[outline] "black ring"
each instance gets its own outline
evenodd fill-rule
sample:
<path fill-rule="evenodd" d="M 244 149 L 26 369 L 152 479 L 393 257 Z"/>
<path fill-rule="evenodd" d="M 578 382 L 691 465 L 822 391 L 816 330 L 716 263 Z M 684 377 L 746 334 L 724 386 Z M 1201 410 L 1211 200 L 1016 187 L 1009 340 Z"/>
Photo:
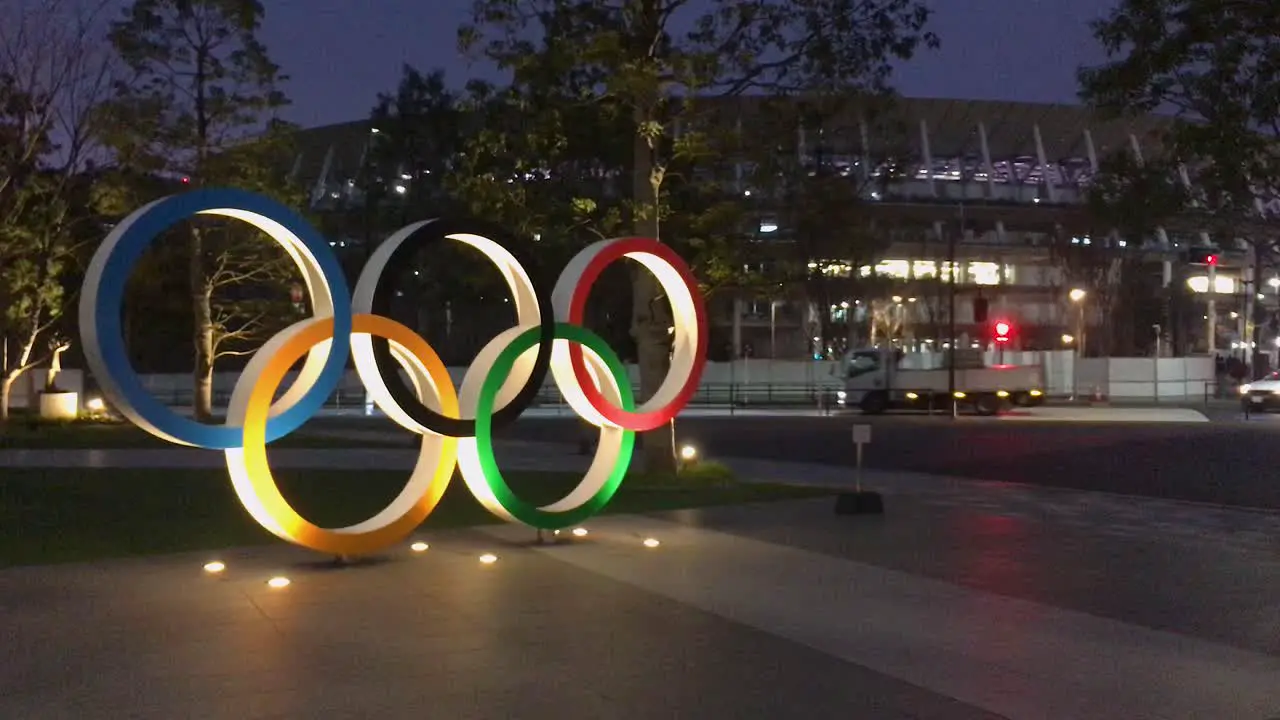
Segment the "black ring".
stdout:
<path fill-rule="evenodd" d="M 389 341 L 384 337 L 371 337 L 373 354 L 378 371 L 393 401 L 413 420 L 430 431 L 449 437 L 473 437 L 476 433 L 476 419 L 452 418 L 441 414 L 424 405 L 413 388 L 400 375 L 400 366 L 392 354 Z M 493 240 L 513 255 L 528 274 L 532 266 L 511 247 L 516 243 L 500 241 L 511 239 L 511 235 L 495 225 L 478 220 L 437 219 L 427 223 L 407 237 L 390 254 L 382 272 L 399 267 L 396 260 L 406 263 L 420 248 L 449 239 L 449 235 L 470 234 Z M 544 384 L 549 370 L 555 336 L 555 317 L 549 296 L 534 285 L 534 296 L 539 306 L 540 332 L 538 348 L 532 371 L 526 383 L 507 405 L 493 412 L 491 422 L 494 428 L 512 423 L 533 403 Z M 393 296 L 392 283 L 384 283 L 380 274 L 374 281 L 371 308 L 373 314 L 389 317 Z"/>

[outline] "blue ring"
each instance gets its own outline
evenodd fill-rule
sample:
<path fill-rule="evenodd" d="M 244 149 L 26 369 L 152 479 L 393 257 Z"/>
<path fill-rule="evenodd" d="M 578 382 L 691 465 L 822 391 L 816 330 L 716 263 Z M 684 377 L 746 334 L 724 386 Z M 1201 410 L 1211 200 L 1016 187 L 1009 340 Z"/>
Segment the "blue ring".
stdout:
<path fill-rule="evenodd" d="M 133 268 L 152 240 L 178 223 L 206 210 L 226 208 L 248 211 L 274 220 L 297 236 L 314 257 L 334 302 L 334 331 L 329 353 L 314 385 L 290 409 L 268 420 L 265 439 L 270 442 L 297 429 L 320 410 L 343 378 L 349 353 L 352 324 L 351 302 L 342 268 L 327 240 L 298 214 L 267 197 L 236 189 L 203 189 L 165 198 L 151 205 L 120 237 L 111 255 L 105 260 L 96 298 L 83 298 L 96 306 L 96 330 L 101 360 L 120 393 L 136 413 L 169 436 L 193 446 L 221 450 L 242 448 L 242 428 L 204 424 L 177 414 L 150 394 L 130 364 L 122 333 L 121 320 L 125 286 Z"/>

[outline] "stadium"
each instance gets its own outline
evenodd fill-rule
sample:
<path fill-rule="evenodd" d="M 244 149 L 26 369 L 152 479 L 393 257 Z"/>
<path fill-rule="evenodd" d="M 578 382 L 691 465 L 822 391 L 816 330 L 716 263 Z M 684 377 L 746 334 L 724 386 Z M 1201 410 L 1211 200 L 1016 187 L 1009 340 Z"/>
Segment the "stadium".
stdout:
<path fill-rule="evenodd" d="M 1155 137 L 1172 121 L 1164 116 L 1106 119 L 1081 106 L 991 101 L 902 98 L 893 106 L 891 123 L 868 124 L 851 111 L 817 140 L 800 131 L 794 145 L 802 163 L 811 163 L 815 154 L 865 189 L 866 213 L 889 237 L 887 248 L 873 263 L 861 264 L 839 256 L 808 258 L 824 284 L 820 299 L 813 292 L 769 297 L 750 292 L 718 296 L 713 304 L 714 346 L 735 357 L 800 358 L 839 353 L 847 344 L 886 341 L 914 350 L 938 349 L 951 336 L 949 279 L 955 271 L 954 335 L 960 348 L 989 344 L 993 316 L 1012 324 L 1011 347 L 1029 350 L 1064 349 L 1082 336 L 1094 337 L 1113 314 L 1099 302 L 1071 300 L 1076 281 L 1063 263 L 1064 247 L 1086 248 L 1103 262 L 1135 260 L 1143 275 L 1138 285 L 1151 298 L 1168 296 L 1170 286 L 1189 292 L 1195 323 L 1155 315 L 1145 327 L 1179 325 L 1187 329 L 1165 351 L 1198 352 L 1227 349 L 1243 337 L 1247 280 L 1243 254 L 1225 246 L 1212 269 L 1185 263 L 1188 252 L 1209 242 L 1195 225 L 1155 229 L 1143 237 L 1122 237 L 1113 230 L 1100 232 L 1086 205 L 1086 191 L 1102 160 L 1121 151 L 1141 158 L 1159 152 Z M 360 205 L 362 168 L 379 131 L 367 120 L 305 130 L 293 172 L 308 187 L 313 211 Z M 766 273 L 771 257 L 794 253 L 786 223 L 764 211 L 743 242 L 751 242 L 757 270 Z M 892 288 L 881 297 L 855 297 L 845 292 L 853 275 L 888 279 Z M 758 100 L 740 98 L 724 102 L 733 121 L 749 125 L 761 110 Z M 1130 354 L 1158 344 L 1153 334 L 1130 338 Z M 880 160 L 891 147 L 896 171 L 889 177 Z M 334 242 L 355 247 L 370 240 L 346 236 Z M 1112 352 L 1109 342 L 1091 347 L 1093 355 Z M 988 318 L 975 317 L 975 303 L 988 306 Z M 737 189 L 748 196 L 752 188 L 743 180 Z"/>

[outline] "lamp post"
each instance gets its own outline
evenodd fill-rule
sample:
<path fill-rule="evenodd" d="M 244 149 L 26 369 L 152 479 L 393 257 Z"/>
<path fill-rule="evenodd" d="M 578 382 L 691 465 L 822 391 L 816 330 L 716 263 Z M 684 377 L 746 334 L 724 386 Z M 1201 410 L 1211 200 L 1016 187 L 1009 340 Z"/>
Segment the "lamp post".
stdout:
<path fill-rule="evenodd" d="M 957 235 L 965 232 L 965 207 L 962 201 L 959 206 L 959 225 L 956 232 L 947 232 L 948 248 L 948 299 L 949 351 L 947 355 L 948 385 L 948 402 L 951 409 L 950 415 L 953 420 L 958 419 L 958 406 L 955 395 L 956 391 L 955 363 L 956 349 L 956 251 Z"/>
<path fill-rule="evenodd" d="M 1072 400 L 1078 399 L 1080 363 L 1083 357 L 1083 349 L 1085 342 L 1084 301 L 1087 295 L 1085 290 L 1078 288 L 1074 288 L 1069 291 L 1068 298 L 1077 307 L 1077 325 L 1074 339 L 1075 351 L 1073 362 Z"/>

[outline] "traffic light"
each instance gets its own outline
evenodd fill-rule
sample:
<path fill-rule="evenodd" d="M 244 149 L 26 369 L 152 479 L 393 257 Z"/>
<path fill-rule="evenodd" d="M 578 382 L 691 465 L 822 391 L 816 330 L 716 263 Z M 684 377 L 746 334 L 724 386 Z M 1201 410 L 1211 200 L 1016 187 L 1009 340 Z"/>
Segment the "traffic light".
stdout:
<path fill-rule="evenodd" d="M 1197 248 L 1187 251 L 1186 256 L 1186 262 L 1191 265 L 1214 266 L 1219 264 L 1220 257 L 1216 249 L 1202 248 Z"/>
<path fill-rule="evenodd" d="M 1005 343 L 1009 342 L 1012 331 L 1012 325 L 1007 321 L 1001 320 L 994 323 L 994 338 L 997 343 Z"/>

